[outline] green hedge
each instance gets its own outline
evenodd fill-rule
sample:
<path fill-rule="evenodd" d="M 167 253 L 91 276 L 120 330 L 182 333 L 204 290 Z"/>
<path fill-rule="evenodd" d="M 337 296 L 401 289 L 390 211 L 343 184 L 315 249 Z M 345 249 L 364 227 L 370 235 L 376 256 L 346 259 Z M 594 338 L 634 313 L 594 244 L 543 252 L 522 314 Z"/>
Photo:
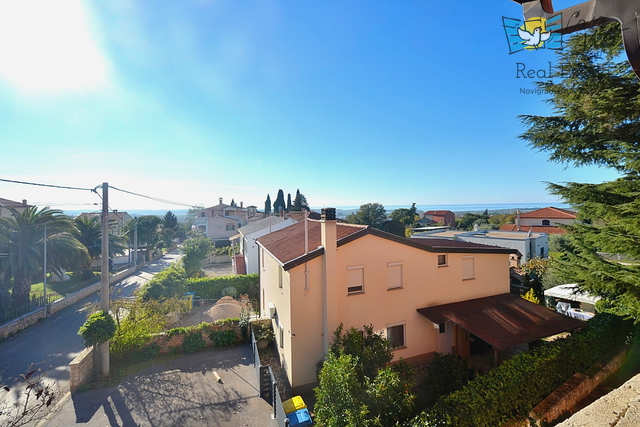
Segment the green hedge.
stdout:
<path fill-rule="evenodd" d="M 501 426 L 511 420 L 525 418 L 535 406 L 577 372 L 584 372 L 596 363 L 606 362 L 626 344 L 632 330 L 632 323 L 610 314 L 599 314 L 590 320 L 585 329 L 568 337 L 539 347 L 535 351 L 518 354 L 484 376 L 479 377 L 460 390 L 440 399 L 432 408 L 424 412 L 407 425 L 414 427 L 452 426 L 467 427 L 490 427 Z"/>
<path fill-rule="evenodd" d="M 193 278 L 187 280 L 187 291 L 194 292 L 198 296 L 204 299 L 218 299 L 228 295 L 234 297 L 244 294 L 248 294 L 251 299 L 257 299 L 259 290 L 259 277 L 256 273 L 249 275 L 239 275 L 210 278 Z"/>

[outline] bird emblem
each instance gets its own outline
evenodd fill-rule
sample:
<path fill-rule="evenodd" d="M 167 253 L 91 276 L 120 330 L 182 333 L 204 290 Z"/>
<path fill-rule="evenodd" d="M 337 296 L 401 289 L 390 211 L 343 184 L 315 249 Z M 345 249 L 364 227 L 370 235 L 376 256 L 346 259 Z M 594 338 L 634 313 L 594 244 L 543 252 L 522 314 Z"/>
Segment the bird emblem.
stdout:
<path fill-rule="evenodd" d="M 521 39 L 525 41 L 521 43 L 528 46 L 537 47 L 542 43 L 549 39 L 551 35 L 551 32 L 542 32 L 541 27 L 536 27 L 533 31 L 533 33 L 521 28 L 518 28 L 518 34 Z"/>

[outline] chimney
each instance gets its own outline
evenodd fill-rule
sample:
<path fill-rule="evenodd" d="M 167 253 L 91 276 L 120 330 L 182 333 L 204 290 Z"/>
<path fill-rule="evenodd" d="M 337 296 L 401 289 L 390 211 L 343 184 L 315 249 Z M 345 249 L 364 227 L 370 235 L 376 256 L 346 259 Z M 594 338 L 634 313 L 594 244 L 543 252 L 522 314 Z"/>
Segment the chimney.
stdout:
<path fill-rule="evenodd" d="M 336 208 L 323 208 L 321 212 L 321 243 L 324 248 L 323 307 L 324 311 L 323 322 L 323 341 L 325 354 L 328 352 L 330 339 L 332 333 L 338 325 L 337 299 L 338 291 L 337 254 L 337 241 Z"/>
<path fill-rule="evenodd" d="M 241 200 L 240 204 L 240 208 L 243 208 L 243 203 Z"/>
<path fill-rule="evenodd" d="M 515 224 L 517 229 L 519 229 L 520 225 L 520 210 L 518 209 L 517 208 L 516 213 Z"/>
<path fill-rule="evenodd" d="M 27 200 L 25 199 L 23 199 L 22 202 L 23 205 L 27 205 Z"/>
<path fill-rule="evenodd" d="M 222 204 L 223 200 L 223 199 L 221 196 L 219 199 L 219 204 Z"/>

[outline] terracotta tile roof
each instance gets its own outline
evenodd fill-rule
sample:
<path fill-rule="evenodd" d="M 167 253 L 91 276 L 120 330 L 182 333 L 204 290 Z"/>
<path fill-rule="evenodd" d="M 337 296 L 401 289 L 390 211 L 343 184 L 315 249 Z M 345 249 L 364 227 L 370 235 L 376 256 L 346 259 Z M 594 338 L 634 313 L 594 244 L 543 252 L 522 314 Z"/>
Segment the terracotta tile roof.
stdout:
<path fill-rule="evenodd" d="M 276 259 L 285 264 L 305 256 L 305 239 L 304 235 L 305 229 L 303 221 L 284 228 L 266 235 L 257 239 L 257 242 L 273 255 Z M 307 221 L 308 227 L 308 246 L 310 259 L 322 254 L 324 250 L 317 250 L 321 243 L 321 225 L 320 221 L 312 220 Z M 348 236 L 366 230 L 368 226 L 350 224 L 337 222 L 336 225 L 337 238 L 338 242 Z"/>
<path fill-rule="evenodd" d="M 321 221 L 308 220 L 308 244 L 309 252 L 305 255 L 304 240 L 304 222 L 300 222 L 285 228 L 266 235 L 257 239 L 257 242 L 271 254 L 288 270 L 307 261 L 323 254 L 325 249 L 321 247 Z M 368 226 L 336 222 L 337 245 L 341 246 L 366 235 L 373 235 L 430 252 L 443 253 L 516 253 L 518 250 L 482 244 L 444 239 L 411 239 L 394 235 Z"/>
<path fill-rule="evenodd" d="M 516 231 L 527 232 L 530 230 L 535 233 L 558 234 L 565 234 L 567 230 L 561 227 L 553 226 L 538 226 L 534 225 L 528 226 L 521 226 L 519 227 L 514 224 L 505 224 L 501 226 L 500 231 Z"/>
<path fill-rule="evenodd" d="M 422 214 L 425 215 L 444 215 L 448 213 L 454 213 L 448 210 L 429 210 L 431 211 L 426 211 Z"/>
<path fill-rule="evenodd" d="M 23 204 L 25 203 L 13 201 L 8 199 L 0 198 L 0 206 L 9 207 L 25 207 L 30 206 L 27 204 Z"/>
<path fill-rule="evenodd" d="M 564 332 L 569 332 L 585 326 L 585 322 L 566 316 L 525 300 L 514 294 L 504 294 L 494 296 L 417 309 L 418 312 L 434 323 L 442 323 L 449 320 L 480 338 L 498 350 L 503 350 L 521 344 L 530 342 Z"/>
<path fill-rule="evenodd" d="M 572 211 L 566 209 L 551 207 L 544 208 L 525 213 L 520 215 L 521 218 L 541 218 L 548 219 L 552 218 L 557 219 L 576 219 L 576 213 Z"/>

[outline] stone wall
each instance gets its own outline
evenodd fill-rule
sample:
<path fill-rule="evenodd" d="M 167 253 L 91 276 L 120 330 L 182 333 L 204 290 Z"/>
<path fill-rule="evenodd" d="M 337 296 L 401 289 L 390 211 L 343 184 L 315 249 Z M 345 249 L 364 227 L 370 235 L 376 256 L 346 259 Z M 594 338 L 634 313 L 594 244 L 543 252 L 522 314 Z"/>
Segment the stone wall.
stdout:
<path fill-rule="evenodd" d="M 171 353 L 173 347 L 182 349 L 182 347 L 186 334 L 181 333 L 168 336 L 166 332 L 155 335 L 146 345 L 155 344 L 159 346 L 160 349 L 159 354 L 167 354 Z M 242 341 L 241 329 L 235 321 L 233 325 L 222 325 L 212 324 L 208 327 L 199 331 L 205 343 L 205 347 L 213 347 L 214 345 L 209 337 L 210 333 L 214 331 L 231 329 L 235 330 L 237 338 L 237 342 Z"/>
<path fill-rule="evenodd" d="M 75 391 L 84 384 L 89 382 L 94 376 L 94 357 L 93 347 L 87 347 L 70 363 L 70 390 L 71 392 Z"/>
<path fill-rule="evenodd" d="M 533 409 L 530 414 L 531 418 L 537 421 L 550 422 L 556 419 L 566 412 L 570 412 L 577 404 L 592 392 L 613 373 L 621 367 L 627 354 L 625 350 L 614 358 L 606 365 L 597 370 L 593 375 L 586 375 L 582 373 L 577 373 L 552 393 Z"/>
<path fill-rule="evenodd" d="M 533 425 L 545 425 L 551 422 L 567 412 L 571 412 L 576 405 L 590 394 L 600 384 L 621 367 L 627 355 L 628 351 L 625 349 L 604 366 L 600 365 L 595 365 L 592 369 L 593 372 L 590 376 L 583 373 L 577 373 L 569 379 L 537 405 L 529 414 L 531 421 L 528 419 L 520 421 L 511 421 L 502 427 L 530 427 L 533 420 Z"/>

